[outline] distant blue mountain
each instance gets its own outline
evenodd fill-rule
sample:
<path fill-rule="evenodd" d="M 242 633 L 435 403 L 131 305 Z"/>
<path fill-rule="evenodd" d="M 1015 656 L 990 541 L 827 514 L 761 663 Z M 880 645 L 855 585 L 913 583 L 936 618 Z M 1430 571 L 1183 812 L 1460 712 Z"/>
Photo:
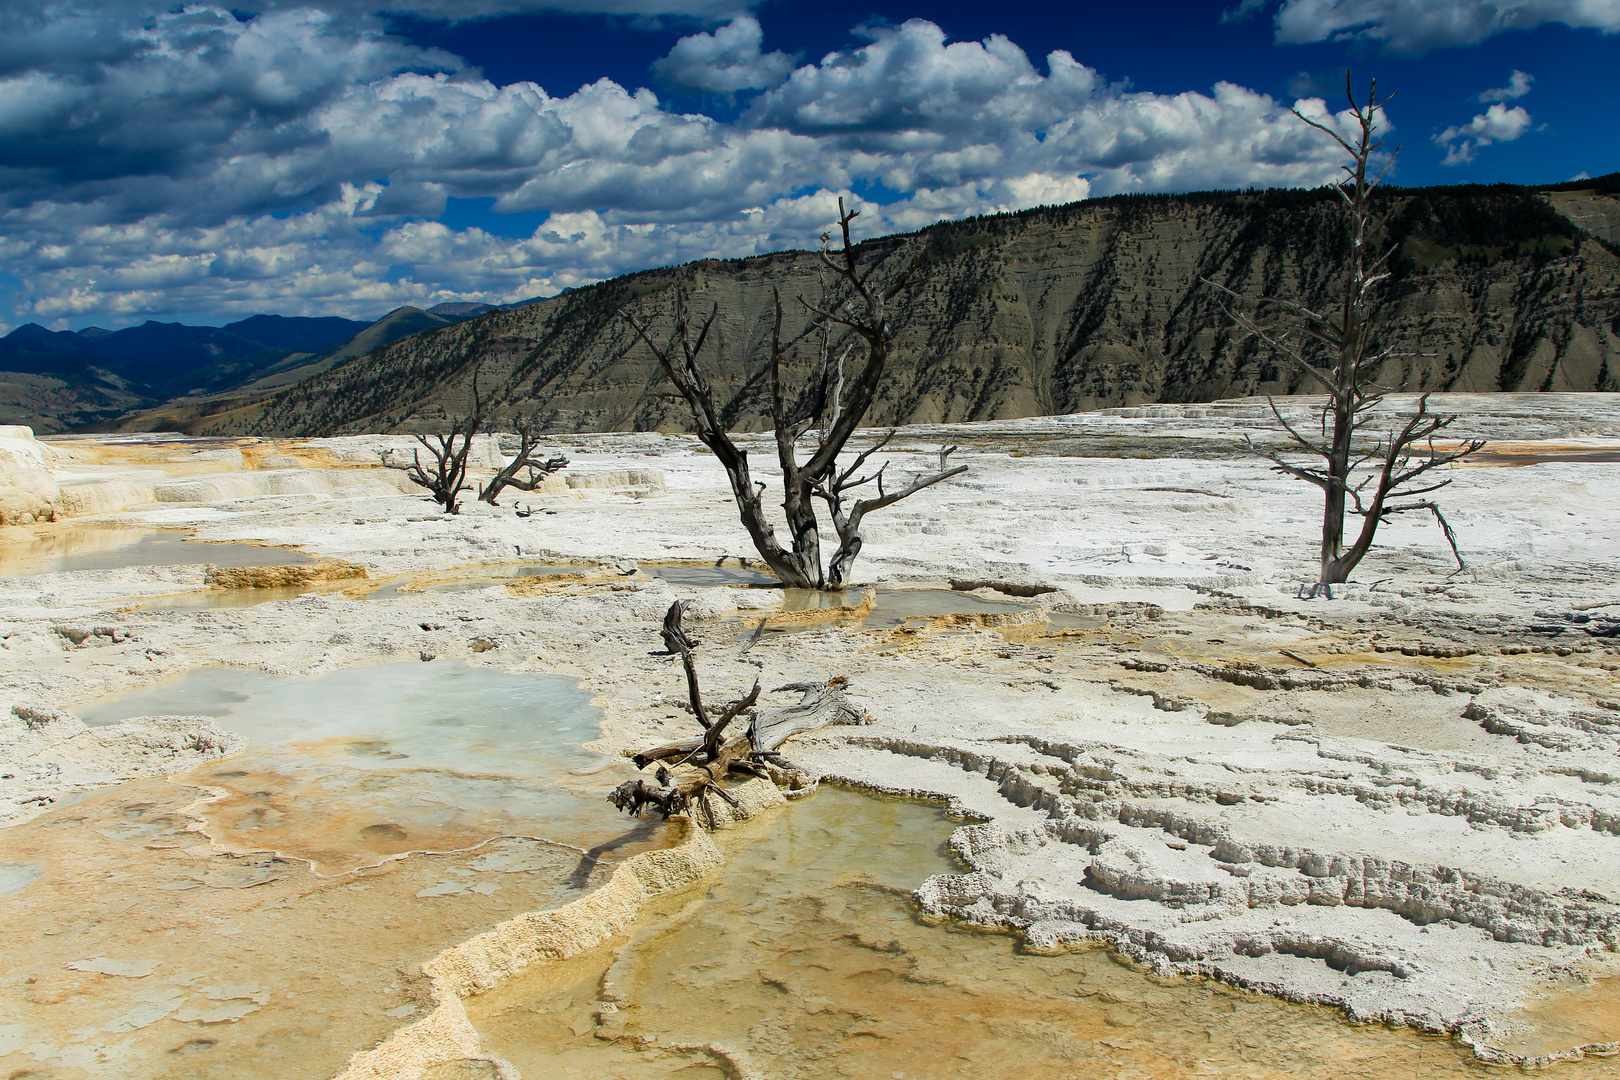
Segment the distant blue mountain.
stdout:
<path fill-rule="evenodd" d="M 47 432 L 147 421 L 145 412 L 166 402 L 210 401 L 246 389 L 262 393 L 315 372 L 328 370 L 404 337 L 440 329 L 500 309 L 478 302 L 447 302 L 429 311 L 405 305 L 370 323 L 334 317 L 310 318 L 259 314 L 218 328 L 151 321 L 115 332 L 92 326 L 79 331 L 53 331 L 30 322 L 0 338 L 0 372 L 18 374 L 0 381 L 0 422 L 22 422 Z M 171 409 L 152 422 L 183 423 Z"/>
<path fill-rule="evenodd" d="M 444 302 L 425 309 L 429 313 L 457 320 L 465 320 L 497 310 L 510 310 L 529 306 L 551 298 L 539 296 L 499 305 L 478 302 Z M 572 288 L 564 288 L 559 295 L 574 291 Z"/>
<path fill-rule="evenodd" d="M 496 305 L 479 302 L 444 302 L 425 309 L 428 313 L 454 319 L 465 319 L 475 317 L 497 309 Z"/>
<path fill-rule="evenodd" d="M 321 353 L 345 342 L 370 323 L 334 317 L 311 318 L 258 315 L 221 327 L 200 327 L 153 321 L 113 332 L 94 327 L 79 331 L 52 331 L 30 322 L 0 339 L 0 370 L 72 378 L 108 376 L 159 397 L 234 383 L 245 373 L 276 362 L 293 353 Z"/>

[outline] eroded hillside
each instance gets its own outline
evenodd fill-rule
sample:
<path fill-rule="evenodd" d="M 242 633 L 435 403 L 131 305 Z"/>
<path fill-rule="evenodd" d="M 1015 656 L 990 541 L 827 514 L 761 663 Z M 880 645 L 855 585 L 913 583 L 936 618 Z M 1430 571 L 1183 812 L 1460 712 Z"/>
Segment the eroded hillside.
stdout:
<path fill-rule="evenodd" d="M 884 391 L 870 418 L 875 423 L 950 422 L 1069 412 L 1150 401 L 1181 402 L 1312 390 L 1255 345 L 1236 337 L 1205 277 L 1246 293 L 1266 291 L 1329 305 L 1346 246 L 1331 192 L 1274 191 L 1113 198 L 954 223 L 862 244 L 860 257 L 884 276 L 918 260 L 918 273 L 893 308 L 898 340 Z M 650 354 L 618 316 L 625 309 L 666 327 L 678 291 L 700 312 L 719 305 L 705 363 L 730 420 L 741 429 L 762 427 L 772 291 L 784 297 L 786 334 L 801 334 L 823 287 L 816 254 L 802 250 L 731 262 L 709 261 L 623 277 L 518 310 L 501 311 L 403 341 L 267 398 L 192 423 L 194 433 L 293 434 L 430 429 L 465 406 L 474 368 L 508 413 L 538 411 L 550 431 L 641 430 L 683 428 L 686 417 Z M 1394 190 L 1385 194 L 1390 216 L 1383 242 L 1398 249 L 1378 330 L 1396 352 L 1379 381 L 1413 390 L 1612 390 L 1620 387 L 1620 260 L 1610 224 L 1620 203 L 1611 183 L 1586 190 L 1543 192 L 1507 186 Z M 801 384 L 815 362 L 813 342 L 805 338 L 793 353 Z"/>

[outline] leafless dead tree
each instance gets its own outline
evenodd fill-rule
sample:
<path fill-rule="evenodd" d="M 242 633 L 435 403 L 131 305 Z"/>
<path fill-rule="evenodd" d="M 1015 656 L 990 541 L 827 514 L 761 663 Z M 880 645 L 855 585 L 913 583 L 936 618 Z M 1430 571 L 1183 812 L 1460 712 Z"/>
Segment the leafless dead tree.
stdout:
<path fill-rule="evenodd" d="M 392 450 L 382 453 L 382 465 L 404 471 L 412 482 L 427 489 L 447 514 L 459 514 L 459 493 L 473 487 L 466 483 L 467 461 L 474 437 L 482 432 L 493 395 L 481 396 L 478 389 L 478 372 L 475 368 L 473 373 L 469 413 L 461 416 L 448 418 L 450 429 L 447 434 L 415 435 L 416 440 L 431 454 L 432 464 L 425 467 L 420 457 L 420 450 L 414 451 L 412 465 L 402 465 L 391 460 Z"/>
<path fill-rule="evenodd" d="M 519 439 L 519 447 L 512 461 L 503 466 L 480 492 L 478 498 L 492 506 L 498 505 L 497 499 L 504 488 L 509 487 L 532 492 L 548 477 L 567 467 L 570 461 L 562 455 L 540 460 L 535 454 L 540 440 L 540 425 L 538 416 L 532 415 L 527 418 L 514 421 L 514 427 Z"/>
<path fill-rule="evenodd" d="M 783 381 L 782 300 L 773 289 L 774 314 L 769 361 L 772 424 L 783 481 L 783 510 L 792 541 L 785 547 L 779 542 L 761 498 L 765 485 L 752 479 L 746 453 L 729 437 L 699 360 L 718 312 L 718 306 L 697 323 L 687 313 L 684 297 L 676 296 L 673 333 L 666 345 L 654 340 L 651 325 L 626 312 L 622 316 L 652 351 L 691 410 L 699 439 L 713 452 L 727 472 L 742 523 L 767 566 L 790 588 L 843 589 L 862 543 L 860 532 L 863 516 L 963 472 L 967 467 L 947 468 L 944 450 L 938 471 L 912 478 L 891 490 L 886 487 L 883 466 L 868 475 L 858 475 L 874 453 L 893 439 L 892 431 L 875 446 L 859 454 L 851 468 L 841 469 L 838 460 L 874 401 L 892 347 L 893 329 L 887 309 L 916 270 L 916 262 L 887 284 L 873 280 L 877 267 L 859 269 L 849 226 L 860 211 L 847 210 L 839 200 L 842 250 L 829 251 L 830 237 L 823 235 L 820 259 L 840 287 L 835 301 L 818 306 L 801 300 L 821 332 L 820 360 L 808 407 L 797 412 L 790 407 Z M 827 503 L 839 541 L 832 558 L 823 564 L 816 500 Z M 859 372 L 845 386 L 844 363 L 853 350 L 864 345 L 867 357 Z M 799 441 L 814 431 L 817 442 L 807 461 L 799 462 Z M 833 360 L 832 328 L 841 328 L 849 341 Z M 871 484 L 876 496 L 850 500 L 853 491 Z"/>
<path fill-rule="evenodd" d="M 690 812 L 699 823 L 711 828 L 717 823 L 710 795 L 735 807 L 739 805 L 721 782 L 734 775 L 766 778 L 781 783 L 801 771 L 777 752 L 783 742 L 794 734 L 827 724 L 857 724 L 866 722 L 866 714 L 846 697 L 847 680 L 839 676 L 824 683 L 790 684 L 777 691 L 799 691 L 803 697 L 799 703 L 763 716 L 755 708 L 762 691 L 757 679 L 749 692 L 715 710 L 704 702 L 695 660 L 696 644 L 682 625 L 688 601 L 676 601 L 668 608 L 661 633 L 667 649 L 680 658 L 686 677 L 689 707 L 703 731 L 702 735 L 647 749 L 630 759 L 640 769 L 657 764 L 654 784 L 643 776 L 620 784 L 607 797 L 616 807 L 637 815 L 650 804 L 665 816 Z M 749 718 L 745 731 L 736 734 L 732 724 L 745 714 Z"/>
<path fill-rule="evenodd" d="M 1320 408 L 1320 437 L 1313 438 L 1288 421 L 1269 397 L 1273 414 L 1290 439 L 1290 450 L 1320 457 L 1321 466 L 1297 463 L 1280 451 L 1250 446 L 1283 473 L 1317 486 L 1325 493 L 1319 579 L 1311 593 L 1346 581 L 1372 545 L 1379 523 L 1397 514 L 1427 510 L 1437 518 L 1460 569 L 1464 565 L 1452 530 L 1434 499 L 1423 498 L 1452 482 L 1426 475 L 1480 450 L 1483 440 L 1467 440 L 1450 449 L 1437 448 L 1434 438 L 1456 419 L 1429 412 L 1429 395 L 1420 396 L 1417 410 L 1396 429 L 1368 439 L 1363 430 L 1390 389 L 1372 381 L 1385 362 L 1399 353 L 1375 341 L 1374 315 L 1394 247 L 1375 255 L 1369 250 L 1383 232 L 1389 212 L 1376 213 L 1371 198 L 1399 153 L 1398 146 L 1379 167 L 1373 160 L 1384 143 L 1376 137 L 1382 110 L 1394 94 L 1379 100 L 1374 79 L 1364 106 L 1357 102 L 1348 72 L 1345 91 L 1359 131 L 1352 141 L 1331 126 L 1293 110 L 1300 120 L 1333 139 L 1351 159 L 1335 189 L 1341 200 L 1351 247 L 1340 299 L 1334 308 L 1318 311 L 1297 300 L 1272 295 L 1246 296 L 1206 278 L 1203 282 L 1223 294 L 1222 309 L 1248 335 L 1325 389 L 1329 400 Z M 1346 511 L 1360 516 L 1362 524 L 1352 544 L 1345 546 Z"/>

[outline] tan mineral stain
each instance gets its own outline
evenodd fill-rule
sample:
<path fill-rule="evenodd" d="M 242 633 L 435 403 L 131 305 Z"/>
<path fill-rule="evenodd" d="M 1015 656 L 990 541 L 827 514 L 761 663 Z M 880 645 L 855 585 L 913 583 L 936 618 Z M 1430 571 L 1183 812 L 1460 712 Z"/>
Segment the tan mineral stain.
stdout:
<path fill-rule="evenodd" d="M 1560 1066 L 1549 1075 L 1558 1076 L 1563 1070 L 1563 1063 L 1576 1054 L 1595 1059 L 1620 1057 L 1620 977 L 1612 973 L 1600 978 L 1567 978 L 1554 985 L 1544 995 L 1528 1001 L 1518 1019 L 1524 1024 L 1523 1032 L 1497 1042 L 1498 1049 L 1514 1056 L 1550 1065 L 1558 1062 Z M 1620 1071 L 1620 1063 L 1611 1062 L 1610 1068 Z M 1605 970 L 1614 972 L 1616 965 L 1611 962 Z"/>
<path fill-rule="evenodd" d="M 429 772 L 343 768 L 341 755 L 387 755 L 386 743 L 346 737 L 300 748 L 326 752 L 303 758 L 281 755 L 192 774 L 192 783 L 206 783 L 215 793 L 187 808 L 204 832 L 221 850 L 241 854 L 267 850 L 285 858 L 307 862 L 315 873 L 325 877 L 347 872 L 413 851 L 450 851 L 468 848 L 502 833 L 521 831 L 526 824 L 494 810 L 474 810 L 433 804 L 410 781 Z M 322 757 L 340 759 L 322 768 Z"/>
<path fill-rule="evenodd" d="M 488 840 L 460 853 L 411 855 L 333 877 L 320 877 L 299 861 L 267 854 L 229 855 L 212 848 L 187 810 L 198 800 L 196 784 L 152 779 L 105 790 L 6 831 L 6 861 L 38 867 L 39 877 L 0 899 L 6 978 L 0 984 L 0 1015 L 14 1028 L 0 1057 L 0 1076 L 140 1080 L 237 1080 L 244 1077 L 316 1080 L 339 1072 L 351 1053 L 377 1043 L 434 1006 L 422 962 L 520 913 L 556 907 L 609 881 L 616 862 L 597 862 L 565 846 L 520 838 Z M 674 833 L 626 823 L 628 842 L 615 856 L 656 848 Z M 355 845 L 344 821 L 324 846 L 341 852 Z M 209 768 L 237 773 L 234 760 Z"/>
<path fill-rule="evenodd" d="M 826 787 L 771 821 L 746 825 L 719 841 L 735 852 L 712 885 L 655 900 L 632 935 L 565 963 L 537 966 L 466 1005 L 468 1017 L 483 1036 L 483 1050 L 512 1062 L 526 1078 L 871 1078 L 1041 1080 L 1239 1077 L 1260 1080 L 1395 1080 L 1479 1076 L 1486 1067 L 1453 1040 L 1377 1025 L 1353 1026 L 1331 1009 L 1286 1004 L 1208 980 L 1154 977 L 1094 947 L 1060 956 L 1031 956 L 1011 937 L 919 922 L 903 884 L 952 867 L 937 847 L 951 825 L 927 806 L 874 799 Z M 1548 1076 L 1580 1080 L 1612 1075 L 1612 1062 L 1590 1059 L 1561 1064 Z M 1564 1016 L 1568 999 L 1558 994 L 1546 1006 L 1549 1016 Z"/>
<path fill-rule="evenodd" d="M 365 566 L 334 560 L 311 565 L 230 568 L 214 567 L 206 575 L 207 582 L 216 589 L 243 589 L 286 588 L 366 579 L 367 574 Z"/>
<path fill-rule="evenodd" d="M 1545 463 L 1570 462 L 1600 463 L 1620 461 L 1620 447 L 1587 443 L 1562 443 L 1550 441 L 1519 442 L 1503 440 L 1493 440 L 1482 450 L 1460 462 L 1465 467 L 1515 467 Z"/>

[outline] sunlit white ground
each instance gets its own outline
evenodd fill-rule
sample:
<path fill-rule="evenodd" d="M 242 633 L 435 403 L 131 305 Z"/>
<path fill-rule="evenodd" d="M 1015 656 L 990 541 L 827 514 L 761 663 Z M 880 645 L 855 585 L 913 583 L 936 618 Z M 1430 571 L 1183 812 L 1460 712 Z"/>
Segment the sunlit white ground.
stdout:
<path fill-rule="evenodd" d="M 876 586 L 1050 588 L 1024 604 L 1099 620 L 1096 628 L 824 627 L 769 633 L 744 655 L 742 633 L 777 602 L 771 591 L 675 585 L 644 572 L 660 561 L 757 559 L 734 515 L 724 473 L 688 435 L 566 435 L 551 441 L 580 482 L 447 516 L 371 463 L 397 438 L 365 437 L 246 447 L 235 458 L 184 444 L 125 446 L 61 439 L 54 468 L 94 513 L 8 531 L 14 547 L 99 527 L 187 529 L 196 539 L 281 546 L 363 565 L 370 577 L 248 607 L 161 607 L 161 597 L 207 590 L 200 565 L 74 570 L 0 579 L 0 699 L 31 709 L 66 709 L 215 663 L 305 674 L 364 664 L 446 659 L 581 678 L 605 713 L 597 749 L 613 755 L 692 732 L 677 671 L 658 656 L 657 623 L 673 597 L 692 596 L 705 678 L 718 698 L 760 679 L 767 691 L 803 679 L 848 674 L 874 723 L 802 736 L 785 749 L 799 763 L 869 787 L 942 797 L 984 822 L 957 834 L 968 874 L 933 880 L 918 896 L 930 911 L 1016 930 L 1040 949 L 1096 938 L 1164 971 L 1195 972 L 1374 1018 L 1457 1032 L 1487 1055 L 1516 1052 L 1529 1002 L 1572 972 L 1608 976 L 1620 926 L 1620 720 L 1612 617 L 1620 615 L 1620 402 L 1615 394 L 1436 398 L 1462 416 L 1449 434 L 1494 440 L 1440 495 L 1468 568 L 1460 573 L 1433 517 L 1408 515 L 1384 526 L 1374 552 L 1332 601 L 1297 598 L 1314 574 L 1319 502 L 1245 451 L 1243 437 L 1272 438 L 1263 404 L 1169 407 L 899 432 L 890 474 L 926 469 L 947 441 L 969 473 L 874 515 L 855 577 Z M 1 782 L 14 820 L 36 813 L 54 785 L 92 783 L 82 764 L 50 773 L 51 740 L 17 719 L 2 748 L 34 770 Z M 603 564 L 600 576 L 562 588 L 414 591 L 543 560 Z M 749 440 L 758 479 L 771 481 L 772 447 Z M 1573 1035 L 1553 1055 L 1605 1040 Z"/>

